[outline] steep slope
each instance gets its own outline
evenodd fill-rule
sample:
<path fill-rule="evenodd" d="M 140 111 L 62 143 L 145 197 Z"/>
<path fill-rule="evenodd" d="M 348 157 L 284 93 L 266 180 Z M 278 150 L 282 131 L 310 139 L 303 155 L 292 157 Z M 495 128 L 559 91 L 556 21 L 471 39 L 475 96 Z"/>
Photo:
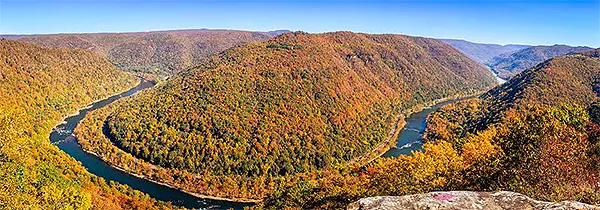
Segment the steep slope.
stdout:
<path fill-rule="evenodd" d="M 514 191 L 540 200 L 557 202 L 571 200 L 593 204 L 600 204 L 600 152 L 600 107 L 599 103 L 600 49 L 580 54 L 556 57 L 520 74 L 504 84 L 489 91 L 480 98 L 462 101 L 442 107 L 428 117 L 423 152 L 415 152 L 410 156 L 400 156 L 396 158 L 382 158 L 364 167 L 320 174 L 315 180 L 293 183 L 272 192 L 258 206 L 272 209 L 280 209 L 288 207 L 340 209 L 346 207 L 349 203 L 366 197 L 381 196 L 398 196 L 438 191 L 470 190 L 475 191 Z M 453 196 L 440 196 L 441 200 Z"/>
<path fill-rule="evenodd" d="M 584 53 L 558 57 L 548 60 L 519 75 L 505 84 L 489 91 L 482 98 L 492 102 L 493 106 L 501 110 L 513 107 L 522 106 L 532 103 L 540 103 L 554 106 L 566 103 L 577 104 L 581 106 L 586 107 L 597 100 L 600 92 L 597 86 L 600 81 L 600 61 L 597 57 L 598 49 Z"/>
<path fill-rule="evenodd" d="M 486 64 L 490 61 L 495 57 L 503 54 L 510 53 L 530 47 L 526 45 L 508 45 L 486 44 L 469 42 L 464 40 L 446 39 L 439 39 L 443 42 L 451 45 L 475 60 L 481 63 Z"/>
<path fill-rule="evenodd" d="M 91 102 L 125 90 L 138 82 L 137 78 L 120 70 L 101 57 L 83 50 L 48 49 L 25 43 L 0 39 L 0 184 L 0 209 L 115 209 L 140 207 L 155 208 L 159 206 L 169 207 L 125 186 L 107 184 L 101 179 L 90 174 L 77 162 L 48 141 L 51 128 L 65 116 L 72 113 Z"/>
<path fill-rule="evenodd" d="M 506 79 L 536 65 L 537 64 L 553 57 L 558 56 L 575 53 L 592 50 L 592 48 L 586 47 L 574 47 L 563 45 L 555 45 L 551 46 L 536 46 L 520 50 L 516 52 L 503 54 L 495 57 L 488 62 L 488 64 L 493 71 L 497 72 L 500 77 Z"/>
<path fill-rule="evenodd" d="M 144 175 L 198 193 L 229 197 L 259 198 L 272 189 L 277 180 L 296 180 L 295 174 L 315 171 L 340 165 L 367 152 L 386 138 L 400 112 L 413 106 L 448 96 L 481 90 L 496 84 L 493 75 L 481 65 L 466 57 L 450 46 L 432 39 L 393 35 L 374 35 L 340 32 L 315 35 L 298 32 L 283 35 L 265 42 L 257 42 L 227 50 L 207 64 L 184 73 L 149 91 L 123 102 L 121 106 L 98 112 L 76 132 L 84 147 L 125 168 L 136 168 L 136 173 L 153 173 Z M 141 165 L 140 160 L 124 161 L 125 153 L 118 152 L 107 139 L 97 138 L 102 128 L 119 148 L 146 162 L 166 168 L 164 173 Z M 187 174 L 185 179 L 172 173 Z M 202 175 L 197 178 L 189 174 Z"/>
<path fill-rule="evenodd" d="M 183 70 L 191 68 L 205 61 L 211 55 L 222 51 L 233 46 L 256 41 L 263 41 L 275 34 L 283 33 L 285 31 L 276 31 L 270 33 L 228 30 L 217 30 L 200 29 L 196 30 L 183 30 L 125 33 L 103 33 L 81 34 L 61 34 L 17 36 L 16 40 L 39 44 L 46 47 L 59 48 L 71 48 L 86 49 L 103 56 L 116 65 L 127 71 L 149 73 L 164 76 L 168 76 Z"/>
<path fill-rule="evenodd" d="M 427 140 L 437 142 L 442 141 L 449 142 L 460 151 L 471 139 L 480 137 L 485 132 L 505 154 L 496 160 L 501 167 L 488 171 L 487 175 L 478 177 L 480 187 L 491 187 L 516 191 L 547 200 L 573 199 L 593 203 L 600 202 L 598 179 L 600 172 L 597 163 L 600 153 L 598 114 L 600 97 L 600 49 L 582 53 L 557 57 L 546 61 L 518 75 L 503 85 L 489 91 L 478 100 L 467 101 L 444 107 L 429 117 L 426 135 Z"/>
<path fill-rule="evenodd" d="M 468 103 L 449 106 L 450 110 L 442 109 L 438 112 L 431 115 L 428 120 L 428 128 L 438 127 L 434 122 L 438 120 L 442 121 L 455 120 L 451 126 L 443 124 L 444 129 L 457 128 L 462 130 L 454 130 L 449 133 L 465 134 L 463 129 L 471 129 L 470 132 L 487 127 L 491 123 L 500 121 L 504 112 L 510 109 L 522 109 L 532 104 L 542 104 L 552 106 L 564 104 L 574 104 L 584 107 L 588 107 L 597 100 L 600 93 L 598 86 L 600 70 L 597 57 L 598 50 L 594 50 L 575 55 L 560 56 L 546 61 L 514 77 L 506 83 L 493 89 L 482 95 L 483 100 L 476 102 L 484 106 L 476 106 L 478 109 L 465 109 Z"/>

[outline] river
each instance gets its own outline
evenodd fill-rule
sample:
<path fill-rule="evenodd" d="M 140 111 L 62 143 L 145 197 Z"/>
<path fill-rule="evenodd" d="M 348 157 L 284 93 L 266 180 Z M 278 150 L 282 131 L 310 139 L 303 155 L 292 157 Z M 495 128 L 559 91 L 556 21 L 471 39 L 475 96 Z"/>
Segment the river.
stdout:
<path fill-rule="evenodd" d="M 406 124 L 399 135 L 396 146 L 391 148 L 382 155 L 382 157 L 396 157 L 400 155 L 411 155 L 411 151 L 422 151 L 423 140 L 422 137 L 426 127 L 426 119 L 428 115 L 436 110 L 440 107 L 448 104 L 456 102 L 458 100 L 452 100 L 440 103 L 439 103 L 431 107 L 426 108 L 419 112 L 411 114 L 406 120 Z M 490 69 L 496 78 L 499 84 L 503 84 L 507 81 L 501 78 L 494 72 Z"/>
<path fill-rule="evenodd" d="M 500 85 L 504 84 L 504 83 L 508 81 L 504 79 L 499 77 L 496 71 L 494 70 L 490 67 L 486 65 L 486 67 L 495 77 Z"/>
<path fill-rule="evenodd" d="M 116 169 L 112 167 L 97 157 L 93 155 L 86 153 L 77 142 L 76 138 L 72 134 L 74 129 L 77 125 L 85 116 L 89 112 L 106 106 L 120 98 L 129 96 L 139 91 L 153 86 L 154 84 L 148 81 L 142 81 L 139 85 L 133 88 L 128 91 L 94 103 L 90 106 L 83 109 L 78 114 L 65 119 L 66 123 L 61 124 L 55 127 L 50 135 L 51 142 L 56 145 L 62 150 L 82 163 L 87 170 L 97 176 L 102 177 L 107 181 L 114 181 L 131 186 L 134 189 L 147 193 L 152 197 L 164 201 L 169 201 L 176 205 L 188 208 L 219 209 L 226 209 L 230 208 L 239 209 L 253 204 L 245 203 L 198 198 L 178 190 L 143 179 L 131 175 Z M 421 151 L 423 142 L 422 137 L 426 127 L 426 119 L 428 115 L 442 106 L 456 102 L 456 100 L 451 100 L 445 102 L 439 103 L 431 107 L 426 108 L 419 112 L 411 114 L 406 120 L 406 124 L 399 135 L 396 146 L 390 149 L 381 156 L 386 157 L 396 157 L 402 154 L 406 155 L 410 155 L 412 151 Z M 504 80 L 499 79 L 500 84 L 504 82 Z"/>
<path fill-rule="evenodd" d="M 155 83 L 148 81 L 142 81 L 139 85 L 125 92 L 94 103 L 92 105 L 82 109 L 77 115 L 71 116 L 65 119 L 66 123 L 58 125 L 53 129 L 50 135 L 50 139 L 51 143 L 56 145 L 62 150 L 80 162 L 91 173 L 103 178 L 107 181 L 114 181 L 128 185 L 134 189 L 144 192 L 156 199 L 164 201 L 169 201 L 176 205 L 188 208 L 217 209 L 241 209 L 245 206 L 249 206 L 252 204 L 217 200 L 198 198 L 178 190 L 143 179 L 134 176 L 116 169 L 106 163 L 96 156 L 86 153 L 78 143 L 75 137 L 72 133 L 76 126 L 85 116 L 89 112 L 101 108 L 110 104 L 120 98 L 129 96 L 141 90 L 148 88 L 153 87 Z"/>
<path fill-rule="evenodd" d="M 382 157 L 396 157 L 400 155 L 411 155 L 411 151 L 422 151 L 423 140 L 422 137 L 426 127 L 426 119 L 428 115 L 436 110 L 440 107 L 448 104 L 456 102 L 456 100 L 452 100 L 440 103 L 439 103 L 431 107 L 424 108 L 423 110 L 412 114 L 405 119 L 406 123 L 403 129 L 401 130 L 397 140 L 396 146 L 391 148 L 382 155 Z"/>

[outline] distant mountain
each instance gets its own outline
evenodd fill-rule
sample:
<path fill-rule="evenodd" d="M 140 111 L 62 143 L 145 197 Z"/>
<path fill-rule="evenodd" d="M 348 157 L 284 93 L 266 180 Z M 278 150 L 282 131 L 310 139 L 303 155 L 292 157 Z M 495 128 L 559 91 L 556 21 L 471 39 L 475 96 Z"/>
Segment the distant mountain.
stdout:
<path fill-rule="evenodd" d="M 456 150 L 468 155 L 473 153 L 464 151 L 474 148 L 469 144 L 475 139 L 489 139 L 493 146 L 502 153 L 499 157 L 477 162 L 479 167 L 472 170 L 474 175 L 468 180 L 477 180 L 471 185 L 459 189 L 512 190 L 545 200 L 555 201 L 570 200 L 579 200 L 588 203 L 598 203 L 600 199 L 600 187 L 597 180 L 587 177 L 597 177 L 600 173 L 598 162 L 600 158 L 600 48 L 592 51 L 554 57 L 522 72 L 513 77 L 507 82 L 489 91 L 477 99 L 462 101 L 444 107 L 428 116 L 425 139 L 430 142 L 449 142 Z"/>
<path fill-rule="evenodd" d="M 16 39 L 21 37 L 28 36 L 26 35 L 0 35 L 0 38 L 9 39 Z"/>
<path fill-rule="evenodd" d="M 206 64 L 182 73 L 151 89 L 92 115 L 75 131 L 83 147 L 124 168 L 133 169 L 147 177 L 158 177 L 154 181 L 165 182 L 195 193 L 232 198 L 261 198 L 276 186 L 282 186 L 298 180 L 297 174 L 338 166 L 368 153 L 387 138 L 396 120 L 396 116 L 416 105 L 457 94 L 465 94 L 485 89 L 496 84 L 495 78 L 485 67 L 460 53 L 454 48 L 434 39 L 394 35 L 374 35 L 346 32 L 315 34 L 296 32 L 281 35 L 267 41 L 230 48 Z M 112 138 L 112 142 L 103 136 L 102 123 Z"/>
<path fill-rule="evenodd" d="M 290 185 L 280 189 L 264 199 L 262 205 L 272 209 L 294 208 L 315 209 L 344 209 L 351 202 L 364 197 L 387 196 L 385 200 L 390 201 L 393 197 L 422 192 L 463 190 L 484 191 L 515 191 L 540 200 L 558 202 L 568 200 L 574 200 L 597 205 L 600 201 L 600 188 L 597 177 L 600 173 L 600 67 L 600 49 L 577 54 L 555 57 L 514 77 L 508 82 L 485 93 L 483 97 L 461 100 L 442 107 L 430 114 L 427 119 L 424 137 L 423 151 L 415 152 L 410 156 L 400 156 L 396 158 L 383 158 L 358 170 L 348 170 L 323 176 L 319 180 Z M 433 200 L 440 202 L 457 198 L 449 193 L 445 198 L 438 196 Z M 406 203 L 409 208 L 422 209 L 423 205 L 415 205 L 413 199 Z M 352 209 L 356 207 L 355 203 L 347 208 Z M 390 202 L 383 208 L 390 208 Z"/>
<path fill-rule="evenodd" d="M 513 109 L 518 110 L 524 110 L 535 103 L 550 106 L 559 106 L 564 104 L 577 105 L 583 107 L 588 107 L 596 102 L 600 102 L 600 49 L 575 54 L 559 56 L 547 60 L 514 76 L 507 82 L 490 90 L 482 95 L 479 108 L 479 113 L 469 113 L 462 115 L 439 117 L 438 113 L 448 114 L 453 112 L 444 113 L 444 108 L 439 112 L 432 114 L 428 119 L 428 129 L 436 126 L 435 120 L 446 120 L 461 119 L 454 122 L 460 125 L 460 132 L 439 132 L 443 133 L 454 133 L 465 134 L 463 129 L 473 131 L 479 129 L 487 128 L 491 124 L 500 121 L 507 110 Z M 448 106 L 461 112 L 468 112 L 459 108 L 463 106 Z M 440 135 L 432 135 L 426 130 L 426 137 L 432 139 Z M 455 126 L 439 126 L 448 129 Z"/>
<path fill-rule="evenodd" d="M 516 76 L 505 84 L 490 91 L 482 97 L 495 102 L 492 104 L 518 104 L 524 106 L 530 103 L 541 103 L 551 105 L 559 105 L 562 103 L 580 104 L 582 106 L 588 106 L 595 101 L 600 100 L 600 90 L 598 84 L 600 84 L 600 60 L 598 56 L 600 49 L 599 49 L 552 58 Z M 532 47 L 540 49 L 586 49 L 586 47 L 550 46 L 552 47 Z"/>
<path fill-rule="evenodd" d="M 287 30 L 273 30 L 275 31 L 271 31 L 265 32 L 266 34 L 272 37 L 278 36 L 285 33 L 289 33 L 293 31 Z"/>
<path fill-rule="evenodd" d="M 584 47 L 573 47 L 565 45 L 554 45 L 552 46 L 536 46 L 520 50 L 516 52 L 499 55 L 490 60 L 488 64 L 492 70 L 498 73 L 499 77 L 506 79 L 527 69 L 532 67 L 541 62 L 556 56 L 558 56 L 592 50 L 594 48 Z"/>
<path fill-rule="evenodd" d="M 116 65 L 127 71 L 149 73 L 164 76 L 168 76 L 193 67 L 207 60 L 209 56 L 213 55 L 233 46 L 244 44 L 256 41 L 262 41 L 285 32 L 284 30 L 268 32 L 258 32 L 227 30 L 193 29 L 188 30 L 181 30 L 127 33 L 105 33 L 71 34 L 31 35 L 11 35 L 6 37 L 16 40 L 39 44 L 44 47 L 61 48 L 74 48 L 87 49 L 103 56 Z"/>
<path fill-rule="evenodd" d="M 514 52 L 531 46 L 526 45 L 512 45 L 514 44 L 507 45 L 489 44 L 485 44 L 469 42 L 464 40 L 448 39 L 439 39 L 443 42 L 451 45 L 458 49 L 465 54 L 477 61 L 481 63 L 486 64 L 494 57 L 502 54 Z"/>

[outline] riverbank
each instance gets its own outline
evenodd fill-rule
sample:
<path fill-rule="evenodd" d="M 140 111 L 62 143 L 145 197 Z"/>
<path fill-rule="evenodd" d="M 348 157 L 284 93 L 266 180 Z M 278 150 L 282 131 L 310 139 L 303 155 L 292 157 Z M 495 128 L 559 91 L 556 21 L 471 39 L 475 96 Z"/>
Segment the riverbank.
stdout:
<path fill-rule="evenodd" d="M 100 159 L 111 167 L 115 169 L 135 177 L 149 181 L 156 184 L 171 188 L 172 189 L 180 191 L 195 197 L 199 199 L 207 199 L 223 201 L 234 202 L 253 204 L 260 202 L 261 200 L 254 199 L 236 198 L 227 198 L 205 195 L 200 194 L 192 192 L 166 183 L 157 181 L 143 175 L 134 173 L 129 171 L 110 162 L 101 156 L 94 152 L 86 149 L 82 148 L 83 151 Z M 160 166 L 155 166 L 158 167 Z"/>
<path fill-rule="evenodd" d="M 88 122 L 83 121 L 79 124 L 89 126 L 82 126 L 80 132 L 76 131 L 75 133 L 84 152 L 104 162 L 107 167 L 148 182 L 181 192 L 199 199 L 206 199 L 222 201 L 252 204 L 262 201 L 263 197 L 253 193 L 235 191 L 236 188 L 222 188 L 224 182 L 227 185 L 229 177 L 224 178 L 193 174 L 183 171 L 179 171 L 175 169 L 164 168 L 134 157 L 116 146 L 111 139 L 109 135 L 103 132 L 102 125 L 104 124 L 109 113 L 106 109 L 99 109 L 87 116 Z M 387 138 L 366 155 L 349 163 L 357 163 L 362 164 L 370 162 L 381 156 L 395 144 L 397 143 L 398 136 L 406 123 L 404 118 L 427 107 L 441 102 L 479 94 L 480 92 L 468 95 L 464 94 L 458 94 L 440 99 L 437 99 L 425 104 L 417 105 L 401 113 L 394 122 L 394 128 L 389 133 Z M 206 187 L 207 180 L 210 180 L 217 184 L 211 185 L 212 188 Z M 110 103 L 116 103 L 123 99 L 123 97 Z M 228 184 L 231 186 L 236 184 Z"/>
<path fill-rule="evenodd" d="M 136 84 L 129 87 L 123 88 L 123 90 L 116 91 L 117 93 L 98 99 L 87 104 L 85 107 L 78 109 L 72 113 L 67 115 L 61 119 L 58 123 L 57 123 L 52 127 L 54 128 L 60 125 L 67 123 L 66 120 L 67 118 L 75 116 L 80 114 L 82 110 L 88 109 L 92 107 L 92 105 L 101 101 L 106 100 L 112 97 L 117 96 L 126 92 L 138 86 L 143 82 L 143 78 L 140 78 Z"/>
<path fill-rule="evenodd" d="M 437 99 L 425 104 L 419 104 L 412 107 L 404 111 L 397 116 L 392 130 L 386 139 L 375 147 L 372 151 L 367 154 L 350 161 L 348 165 L 356 164 L 360 165 L 364 165 L 369 163 L 380 157 L 386 153 L 390 149 L 394 147 L 397 143 L 399 135 L 406 125 L 407 124 L 406 119 L 413 114 L 421 111 L 427 108 L 430 108 L 438 104 L 454 100 L 462 100 L 478 96 L 486 92 L 488 90 L 478 91 L 474 93 L 466 95 L 462 94 L 458 94 L 439 99 Z"/>
<path fill-rule="evenodd" d="M 189 191 L 175 185 L 176 184 L 171 184 L 152 179 L 151 177 L 135 173 L 110 161 L 109 157 L 105 157 L 91 150 L 84 145 L 81 144 L 81 135 L 80 137 L 75 129 L 73 133 L 76 138 L 76 144 L 79 145 L 79 149 L 86 154 L 95 158 L 105 163 L 106 167 L 109 167 L 115 170 L 136 178 L 150 182 L 186 194 L 199 200 L 199 202 L 207 202 L 202 200 L 203 199 L 219 201 L 237 203 L 253 204 L 261 201 L 261 200 L 246 198 L 229 198 L 206 195 Z M 74 115 L 70 116 L 84 115 L 97 110 L 114 103 L 118 102 L 149 88 L 153 86 L 142 87 L 136 90 L 142 82 L 149 81 L 147 80 L 143 80 L 132 88 L 123 92 L 113 95 L 104 99 L 98 100 L 92 103 L 94 107 L 90 109 L 82 108 Z M 99 106 L 95 103 L 101 103 L 105 100 L 109 100 L 117 95 L 119 97 L 105 104 Z M 164 169 L 159 166 L 147 164 L 156 169 Z M 78 127 L 81 122 L 79 122 L 73 127 Z M 208 203 L 210 204 L 215 202 L 209 201 Z M 82 116 L 82 119 L 88 117 Z M 104 139 L 109 137 L 103 136 Z M 235 206 L 238 204 L 230 204 Z M 150 83 L 154 84 L 156 83 L 152 82 Z M 103 135 L 102 133 L 97 135 Z M 69 117 L 64 118 L 68 119 Z"/>

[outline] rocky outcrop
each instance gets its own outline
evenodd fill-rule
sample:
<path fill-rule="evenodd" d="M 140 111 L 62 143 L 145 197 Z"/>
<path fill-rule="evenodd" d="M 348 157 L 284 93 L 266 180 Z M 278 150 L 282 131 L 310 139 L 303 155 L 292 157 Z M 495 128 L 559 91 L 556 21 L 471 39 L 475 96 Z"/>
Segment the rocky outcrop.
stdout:
<path fill-rule="evenodd" d="M 578 209 L 600 209 L 600 207 L 573 201 L 564 201 L 556 203 L 550 202 L 537 201 L 519 193 L 503 191 L 497 192 L 482 192 L 460 191 L 451 191 L 449 192 L 434 192 L 423 194 L 418 194 L 403 196 L 383 196 L 364 198 L 351 204 L 346 208 L 349 210 L 374 210 L 378 209 L 395 210 L 410 210 L 425 209 L 432 210 L 437 209 L 441 210 L 476 209 L 494 210 L 515 209 L 555 210 Z"/>

